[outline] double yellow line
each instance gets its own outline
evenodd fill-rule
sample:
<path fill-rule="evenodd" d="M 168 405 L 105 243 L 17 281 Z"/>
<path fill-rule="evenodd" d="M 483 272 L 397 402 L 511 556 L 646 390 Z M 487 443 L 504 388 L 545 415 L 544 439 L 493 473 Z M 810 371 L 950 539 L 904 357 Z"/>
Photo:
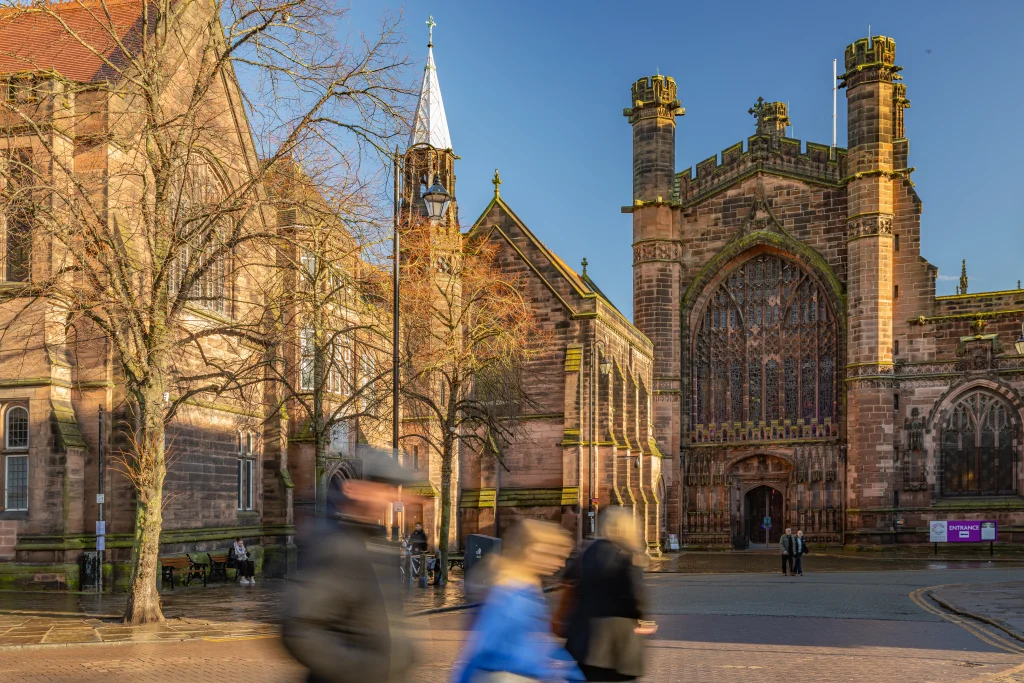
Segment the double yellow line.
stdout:
<path fill-rule="evenodd" d="M 997 630 L 969 619 L 944 611 L 930 604 L 927 595 L 928 591 L 944 587 L 946 585 L 938 585 L 914 590 L 909 595 L 910 599 L 919 607 L 929 613 L 938 616 L 963 628 L 984 642 L 1001 650 L 1014 654 L 1024 654 L 1024 643 L 1012 639 Z"/>

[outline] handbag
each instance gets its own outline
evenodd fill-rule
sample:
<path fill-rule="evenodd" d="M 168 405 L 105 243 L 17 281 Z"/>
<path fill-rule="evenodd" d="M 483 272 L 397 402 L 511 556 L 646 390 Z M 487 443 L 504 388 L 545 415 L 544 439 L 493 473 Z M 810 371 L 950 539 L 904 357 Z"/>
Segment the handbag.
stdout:
<path fill-rule="evenodd" d="M 575 585 L 568 584 L 564 584 L 561 590 L 558 604 L 552 616 L 552 630 L 555 635 L 562 638 L 567 638 L 570 620 L 575 607 L 576 597 Z"/>

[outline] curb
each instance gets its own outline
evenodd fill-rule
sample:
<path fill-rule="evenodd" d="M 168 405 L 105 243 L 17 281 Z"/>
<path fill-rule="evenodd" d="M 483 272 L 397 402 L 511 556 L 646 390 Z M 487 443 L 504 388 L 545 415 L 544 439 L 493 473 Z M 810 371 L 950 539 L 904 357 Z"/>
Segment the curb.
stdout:
<path fill-rule="evenodd" d="M 58 643 L 36 643 L 20 645 L 0 645 L 0 652 L 12 650 L 41 650 L 59 648 L 111 646 L 125 646 L 132 645 L 145 646 L 168 643 L 197 642 L 225 642 L 280 638 L 280 633 L 217 637 L 206 636 L 197 638 L 187 636 L 171 638 L 164 638 L 153 640 L 122 640 Z"/>
<path fill-rule="evenodd" d="M 943 608 L 958 615 L 967 617 L 987 624 L 999 629 L 1018 641 L 1024 642 L 1024 633 L 1022 633 L 1003 621 L 975 613 L 965 609 L 947 600 L 941 598 L 937 596 L 935 590 L 928 590 L 927 595 Z"/>

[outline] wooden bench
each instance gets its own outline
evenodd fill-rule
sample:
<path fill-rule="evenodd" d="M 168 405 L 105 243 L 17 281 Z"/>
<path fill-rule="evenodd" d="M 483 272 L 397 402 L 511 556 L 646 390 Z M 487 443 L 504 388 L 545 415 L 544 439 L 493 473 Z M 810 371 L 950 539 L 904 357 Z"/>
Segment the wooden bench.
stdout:
<path fill-rule="evenodd" d="M 178 570 L 183 585 L 188 586 L 193 579 L 201 579 L 205 587 L 207 576 L 206 565 L 194 561 L 189 555 L 183 557 L 166 557 L 160 559 L 162 575 L 162 580 L 165 585 L 169 583 L 171 589 L 174 590 L 174 570 Z"/>
<path fill-rule="evenodd" d="M 464 554 L 450 554 L 447 560 L 448 570 L 451 571 L 453 567 L 458 566 L 463 572 L 465 571 L 464 564 Z"/>
<path fill-rule="evenodd" d="M 219 578 L 226 582 L 228 581 L 226 570 L 229 568 L 227 551 L 214 551 L 208 553 L 210 563 L 209 570 L 209 579 L 211 582 Z M 238 573 L 236 569 L 235 579 L 238 580 Z"/>

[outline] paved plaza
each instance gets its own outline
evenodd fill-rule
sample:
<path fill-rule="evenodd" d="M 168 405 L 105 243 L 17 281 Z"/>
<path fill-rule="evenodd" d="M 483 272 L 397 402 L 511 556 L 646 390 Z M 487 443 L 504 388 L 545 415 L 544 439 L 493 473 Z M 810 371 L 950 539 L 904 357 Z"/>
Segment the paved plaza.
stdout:
<path fill-rule="evenodd" d="M 651 610 L 660 626 L 650 645 L 647 681 L 821 681 L 969 683 L 1019 683 L 1024 680 L 1024 641 L 992 624 L 952 613 L 933 600 L 931 593 L 960 601 L 961 609 L 997 611 L 1024 591 L 1024 568 L 1014 563 L 974 563 L 897 571 L 879 562 L 877 571 L 831 571 L 786 578 L 773 573 L 651 574 L 648 579 Z M 211 680 L 242 678 L 249 683 L 302 681 L 302 672 L 282 649 L 275 626 L 283 586 L 270 582 L 255 591 L 232 585 L 176 591 L 164 598 L 168 624 L 134 630 L 112 623 L 112 612 L 102 615 L 93 596 L 0 594 L 0 621 L 31 616 L 23 629 L 47 622 L 51 641 L 63 641 L 66 646 L 0 647 L 0 683 Z M 408 624 L 421 656 L 416 680 L 445 681 L 466 635 L 467 611 L 453 611 L 409 617 Z M 64 637 L 63 630 L 82 630 L 85 619 L 99 620 L 93 631 L 109 630 L 111 643 L 79 645 Z M 458 584 L 446 591 L 413 591 L 412 607 L 455 601 Z"/>

